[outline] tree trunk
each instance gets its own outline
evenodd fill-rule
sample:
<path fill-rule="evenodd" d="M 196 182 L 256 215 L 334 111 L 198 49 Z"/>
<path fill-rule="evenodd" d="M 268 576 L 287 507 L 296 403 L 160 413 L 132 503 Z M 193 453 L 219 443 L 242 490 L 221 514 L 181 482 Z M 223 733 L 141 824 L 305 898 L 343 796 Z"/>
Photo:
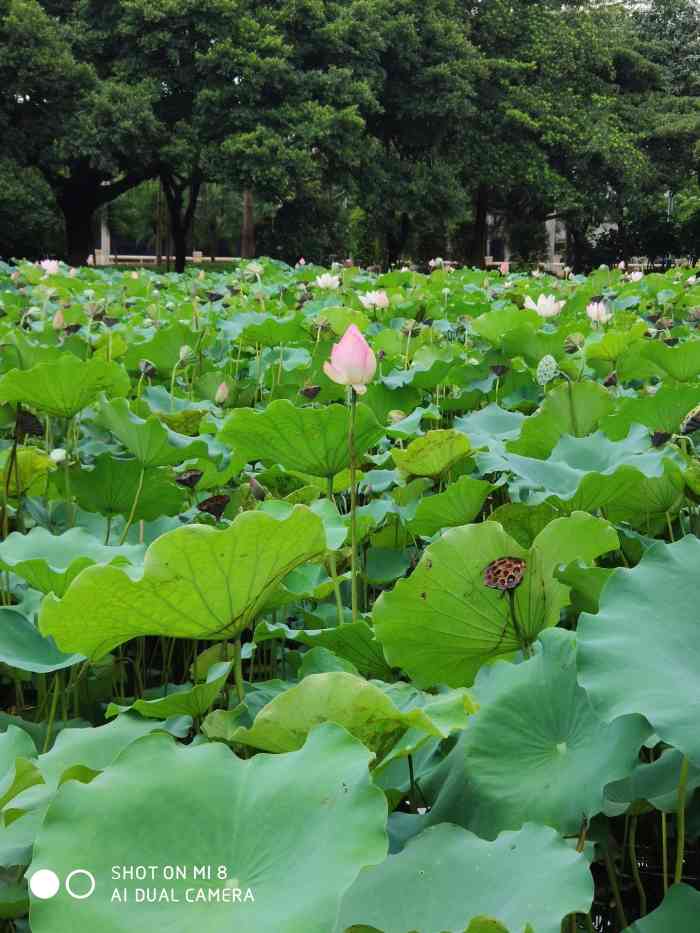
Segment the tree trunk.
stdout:
<path fill-rule="evenodd" d="M 171 234 L 173 242 L 175 259 L 175 271 L 181 274 L 185 270 L 187 250 L 187 238 L 192 226 L 198 197 L 201 185 L 201 178 L 197 172 L 183 181 L 168 172 L 163 172 L 161 176 L 169 213 Z M 188 201 L 185 207 L 185 192 L 188 192 Z"/>
<path fill-rule="evenodd" d="M 93 249 L 93 240 L 94 236 L 93 219 L 96 205 L 80 197 L 67 196 L 59 200 L 59 204 L 63 213 L 65 222 L 66 256 L 67 261 L 70 266 L 78 267 L 86 264 L 87 260 Z"/>
<path fill-rule="evenodd" d="M 243 214 L 241 232 L 241 258 L 248 259 L 254 258 L 256 249 L 255 242 L 255 228 L 253 210 L 254 206 L 253 193 L 249 188 L 243 191 Z"/>
<path fill-rule="evenodd" d="M 480 184 L 474 196 L 474 219 L 472 237 L 468 255 L 469 264 L 483 269 L 487 245 L 487 223 L 489 192 L 486 185 Z"/>

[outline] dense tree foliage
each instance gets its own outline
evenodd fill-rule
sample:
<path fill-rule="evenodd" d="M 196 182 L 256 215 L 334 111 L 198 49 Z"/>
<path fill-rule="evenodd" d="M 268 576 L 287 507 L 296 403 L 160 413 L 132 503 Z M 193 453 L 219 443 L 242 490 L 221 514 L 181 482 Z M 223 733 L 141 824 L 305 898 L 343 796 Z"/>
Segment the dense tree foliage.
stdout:
<path fill-rule="evenodd" d="M 115 232 L 152 250 L 164 215 L 179 269 L 191 244 L 212 253 L 222 245 L 248 256 L 260 250 L 292 261 L 302 254 L 324 260 L 349 254 L 378 265 L 441 254 L 477 264 L 485 254 L 487 213 L 508 210 L 513 247 L 522 258 L 534 258 L 541 245 L 540 224 L 555 210 L 567 223 L 569 260 L 578 267 L 623 256 L 698 252 L 698 167 L 700 163 L 700 13 L 693 0 L 656 0 L 642 8 L 584 2 L 562 4 L 553 0 L 284 0 L 183 0 L 0 0 L 0 123 L 4 144 L 0 173 L 0 253 L 31 256 L 54 250 L 75 264 L 85 261 L 94 243 L 96 211 L 108 204 Z"/>

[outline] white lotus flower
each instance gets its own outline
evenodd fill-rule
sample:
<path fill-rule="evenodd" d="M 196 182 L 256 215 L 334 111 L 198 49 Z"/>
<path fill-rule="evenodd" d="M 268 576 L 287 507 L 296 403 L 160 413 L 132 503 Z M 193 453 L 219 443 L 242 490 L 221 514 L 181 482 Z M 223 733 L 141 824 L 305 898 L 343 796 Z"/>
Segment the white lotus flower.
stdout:
<path fill-rule="evenodd" d="M 325 289 L 337 289 L 340 285 L 340 277 L 329 273 L 323 273 L 316 278 L 314 283 L 318 288 Z"/>
<path fill-rule="evenodd" d="M 598 324 L 604 324 L 609 322 L 612 318 L 612 314 L 604 302 L 600 301 L 593 301 L 587 305 L 586 310 L 587 315 L 592 322 Z"/>
<path fill-rule="evenodd" d="M 626 267 L 626 264 L 624 260 L 622 260 L 618 263 L 617 267 L 619 270 L 624 271 Z"/>
<path fill-rule="evenodd" d="M 445 261 L 441 257 L 437 257 L 429 260 L 428 265 L 430 269 L 433 269 L 442 267 Z"/>
<path fill-rule="evenodd" d="M 381 289 L 377 291 L 370 291 L 358 296 L 361 303 L 366 309 L 375 308 L 388 308 L 390 303 L 387 293 Z"/>
<path fill-rule="evenodd" d="M 691 276 L 686 280 L 686 284 L 692 286 L 696 284 L 698 280 L 698 276 L 692 275 L 694 276 Z"/>
<path fill-rule="evenodd" d="M 525 307 L 535 311 L 540 317 L 549 318 L 557 316 L 561 311 L 565 303 L 564 301 L 557 301 L 554 295 L 548 295 L 540 294 L 536 304 L 530 296 L 526 296 L 524 303 Z"/>
<path fill-rule="evenodd" d="M 50 452 L 49 456 L 53 463 L 58 465 L 66 461 L 67 455 L 67 451 L 62 448 L 55 448 Z"/>
<path fill-rule="evenodd" d="M 644 278 L 644 273 L 641 271 L 634 271 L 629 274 L 629 280 L 632 282 L 637 282 Z"/>

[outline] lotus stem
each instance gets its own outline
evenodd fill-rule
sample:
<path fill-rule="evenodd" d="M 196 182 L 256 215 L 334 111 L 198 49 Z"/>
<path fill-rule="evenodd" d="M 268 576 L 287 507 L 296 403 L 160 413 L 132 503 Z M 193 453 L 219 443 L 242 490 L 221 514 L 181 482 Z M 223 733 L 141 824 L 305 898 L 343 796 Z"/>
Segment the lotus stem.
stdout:
<path fill-rule="evenodd" d="M 53 694 L 47 725 L 47 729 L 42 749 L 42 753 L 46 753 L 50 745 L 57 708 L 59 693 L 60 693 L 61 679 L 60 671 L 57 671 L 54 677 Z"/>
<path fill-rule="evenodd" d="M 145 475 L 145 467 L 142 464 L 137 487 L 129 516 L 119 541 L 119 546 L 122 546 L 126 540 L 128 533 L 133 522 L 140 497 L 143 487 Z"/>
<path fill-rule="evenodd" d="M 328 560 L 336 604 L 338 624 L 342 624 L 344 619 L 344 611 L 338 578 L 335 552 L 331 550 L 328 554 Z M 330 502 L 334 504 L 333 485 L 334 477 L 329 475 L 327 483 L 327 497 Z"/>
<path fill-rule="evenodd" d="M 661 814 L 661 826 L 662 848 L 662 865 L 663 885 L 664 895 L 668 892 L 668 847 L 667 824 L 667 814 L 662 811 Z"/>
<path fill-rule="evenodd" d="M 640 877 L 638 864 L 636 856 L 636 834 L 638 818 L 637 815 L 632 815 L 630 822 L 630 828 L 628 841 L 630 862 L 633 879 L 639 895 L 640 909 L 640 917 L 646 916 L 647 911 L 647 902 L 645 890 Z"/>
<path fill-rule="evenodd" d="M 235 642 L 234 649 L 234 677 L 237 695 L 239 702 L 242 703 L 245 701 L 245 693 L 243 677 L 242 662 L 242 648 L 240 636 L 238 636 Z"/>
<path fill-rule="evenodd" d="M 358 614 L 357 557 L 357 530 L 356 519 L 357 497 L 355 444 L 356 415 L 357 407 L 357 395 L 354 389 L 351 389 L 351 411 L 349 435 L 351 506 L 350 510 L 351 538 L 351 595 L 352 617 L 353 623 L 357 621 Z"/>
<path fill-rule="evenodd" d="M 620 929 L 624 930 L 628 927 L 628 923 L 622 902 L 616 873 L 609 850 L 606 847 L 604 858 L 609 881 L 615 904 Z"/>
<path fill-rule="evenodd" d="M 688 757 L 684 755 L 681 767 L 678 788 L 677 837 L 677 846 L 674 879 L 674 883 L 680 883 L 682 879 L 683 862 L 685 843 L 685 805 L 689 765 Z"/>

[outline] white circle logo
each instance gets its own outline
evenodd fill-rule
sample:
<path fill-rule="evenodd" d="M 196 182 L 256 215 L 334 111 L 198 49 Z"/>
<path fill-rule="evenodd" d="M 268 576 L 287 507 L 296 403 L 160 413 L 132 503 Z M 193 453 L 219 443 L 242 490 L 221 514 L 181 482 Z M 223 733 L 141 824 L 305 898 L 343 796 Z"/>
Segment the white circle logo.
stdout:
<path fill-rule="evenodd" d="M 85 899 L 91 896 L 95 889 L 96 883 L 94 875 L 89 871 L 82 869 L 77 869 L 70 872 L 65 881 L 65 886 L 66 890 L 71 897 L 75 899 Z M 87 891 L 82 893 L 77 893 L 72 890 L 71 885 L 71 880 L 77 876 L 83 876 L 88 879 L 89 887 Z"/>
<path fill-rule="evenodd" d="M 49 869 L 43 869 L 35 872 L 31 877 L 29 883 L 30 890 L 34 896 L 42 900 L 52 898 L 58 893 L 60 886 L 60 880 L 57 874 L 53 871 Z"/>

